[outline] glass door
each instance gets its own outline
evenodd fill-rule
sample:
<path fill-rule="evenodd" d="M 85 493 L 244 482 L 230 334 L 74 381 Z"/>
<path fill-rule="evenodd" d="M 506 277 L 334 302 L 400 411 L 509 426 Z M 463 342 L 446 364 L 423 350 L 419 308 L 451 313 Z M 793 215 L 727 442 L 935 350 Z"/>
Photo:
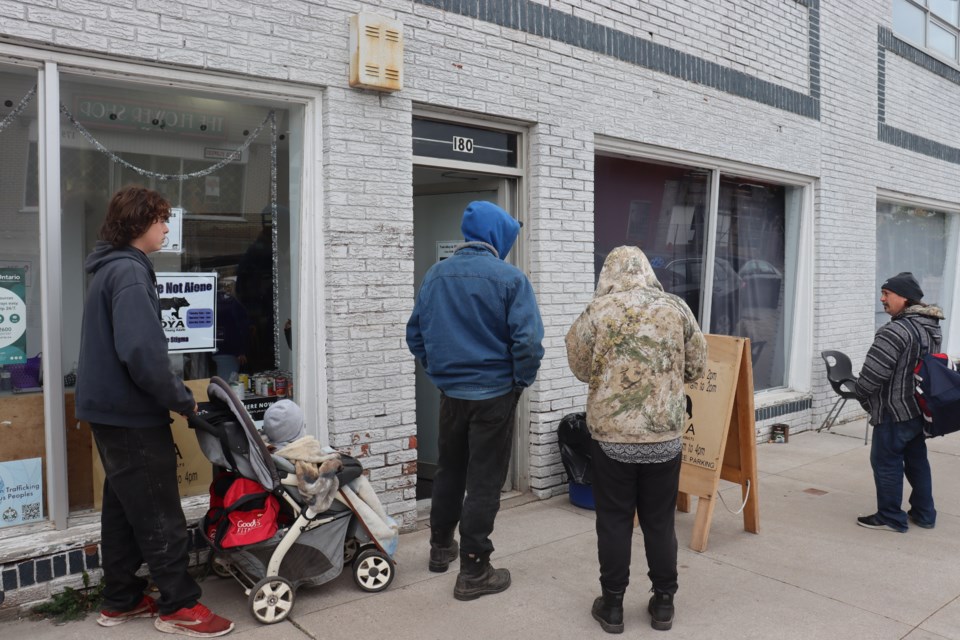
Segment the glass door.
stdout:
<path fill-rule="evenodd" d="M 414 183 L 414 215 L 415 291 L 419 291 L 424 276 L 431 266 L 452 254 L 455 246 L 464 241 L 460 226 L 464 209 L 471 201 L 482 200 L 494 202 L 515 216 L 516 181 L 464 171 L 449 171 L 416 167 Z M 416 393 L 418 464 L 417 499 L 429 499 L 438 458 L 439 413 L 440 393 L 418 363 L 416 367 Z M 513 490 L 517 484 L 517 448 L 521 438 L 519 433 L 515 439 L 509 472 L 504 491 Z M 520 252 L 519 241 L 508 257 L 508 261 L 515 264 Z"/>

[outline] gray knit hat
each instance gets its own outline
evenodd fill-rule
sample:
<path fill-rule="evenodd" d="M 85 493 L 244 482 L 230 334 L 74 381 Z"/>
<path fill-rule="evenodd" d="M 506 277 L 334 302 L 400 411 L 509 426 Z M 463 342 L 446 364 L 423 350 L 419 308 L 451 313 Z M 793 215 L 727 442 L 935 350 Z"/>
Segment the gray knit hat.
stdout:
<path fill-rule="evenodd" d="M 880 286 L 881 290 L 886 290 L 912 301 L 918 302 L 922 300 L 924 294 L 918 282 L 911 272 L 902 272 L 888 279 Z"/>
<path fill-rule="evenodd" d="M 306 429 L 303 411 L 296 403 L 288 399 L 282 399 L 272 404 L 265 412 L 263 422 L 263 431 L 270 443 L 280 448 L 305 435 Z"/>

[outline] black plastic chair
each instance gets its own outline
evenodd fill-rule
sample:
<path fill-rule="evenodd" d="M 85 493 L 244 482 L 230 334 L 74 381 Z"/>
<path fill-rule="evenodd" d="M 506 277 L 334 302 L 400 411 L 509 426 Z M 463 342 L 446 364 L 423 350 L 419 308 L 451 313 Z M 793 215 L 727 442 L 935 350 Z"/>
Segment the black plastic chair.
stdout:
<path fill-rule="evenodd" d="M 818 433 L 825 428 L 829 431 L 839 417 L 847 400 L 856 399 L 854 389 L 857 379 L 852 370 L 852 364 L 848 356 L 839 351 L 827 350 L 820 353 L 826 365 L 828 381 L 839 397 L 828 413 L 823 422 L 817 430 Z M 864 444 L 868 443 L 869 423 L 864 438 Z"/>

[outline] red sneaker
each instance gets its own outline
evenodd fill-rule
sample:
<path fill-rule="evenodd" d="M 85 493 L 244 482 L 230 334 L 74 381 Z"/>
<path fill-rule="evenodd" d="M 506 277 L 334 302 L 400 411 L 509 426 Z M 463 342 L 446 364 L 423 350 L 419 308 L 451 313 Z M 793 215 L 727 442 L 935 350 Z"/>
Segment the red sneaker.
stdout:
<path fill-rule="evenodd" d="M 148 618 L 158 616 L 158 608 L 154 599 L 145 595 L 139 604 L 131 610 L 124 612 L 118 612 L 106 610 L 102 610 L 97 620 L 98 624 L 105 627 L 109 627 L 118 625 L 135 618 Z"/>
<path fill-rule="evenodd" d="M 171 614 L 157 617 L 154 624 L 157 629 L 163 632 L 198 637 L 215 637 L 227 634 L 234 628 L 234 623 L 213 613 L 206 607 L 199 602 L 191 608 L 183 608 Z"/>

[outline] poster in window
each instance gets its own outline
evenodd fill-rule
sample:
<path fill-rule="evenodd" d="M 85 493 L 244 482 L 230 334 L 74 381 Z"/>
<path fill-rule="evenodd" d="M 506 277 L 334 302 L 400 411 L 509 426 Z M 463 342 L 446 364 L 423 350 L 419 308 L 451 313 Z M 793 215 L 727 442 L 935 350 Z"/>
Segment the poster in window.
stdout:
<path fill-rule="evenodd" d="M 164 239 L 164 243 L 160 251 L 162 253 L 174 253 L 178 254 L 182 252 L 182 231 L 183 209 L 179 207 L 173 207 L 170 211 L 170 216 L 167 222 L 168 232 Z"/>
<path fill-rule="evenodd" d="M 157 287 L 160 302 L 161 318 L 168 343 L 168 352 L 173 353 L 206 352 L 216 351 L 216 314 L 217 272 L 211 273 L 156 273 Z"/>
<path fill-rule="evenodd" d="M 625 237 L 629 240 L 641 240 L 645 234 L 647 228 L 650 208 L 650 201 L 633 200 L 630 203 L 627 232 Z"/>
<path fill-rule="evenodd" d="M 206 176 L 205 181 L 205 202 L 218 202 L 220 195 L 220 180 L 219 176 Z"/>
<path fill-rule="evenodd" d="M 0 463 L 0 528 L 42 520 L 44 516 L 43 511 L 43 491 L 42 458 L 35 458 L 9 461 Z"/>
<path fill-rule="evenodd" d="M 671 210 L 670 222 L 666 242 L 667 246 L 683 246 L 688 244 L 693 236 L 692 224 L 695 207 L 690 206 L 674 205 Z"/>
<path fill-rule="evenodd" d="M 22 364 L 26 362 L 26 328 L 27 324 L 26 287 L 26 268 L 0 268 L 0 365 L 17 364 Z"/>

